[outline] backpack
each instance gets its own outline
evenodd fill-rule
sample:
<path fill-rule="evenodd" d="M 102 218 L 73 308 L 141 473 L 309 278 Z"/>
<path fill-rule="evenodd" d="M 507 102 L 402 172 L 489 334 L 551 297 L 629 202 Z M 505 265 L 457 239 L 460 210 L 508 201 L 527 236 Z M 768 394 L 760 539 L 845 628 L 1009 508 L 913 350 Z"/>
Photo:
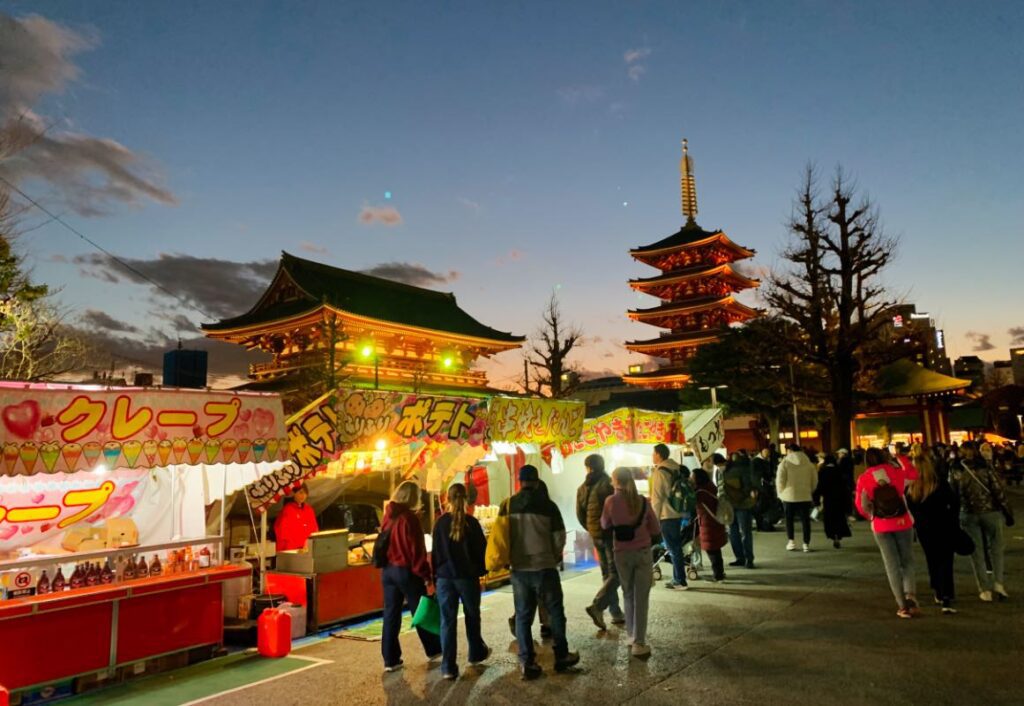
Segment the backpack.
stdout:
<path fill-rule="evenodd" d="M 632 525 L 617 525 L 613 526 L 614 535 L 615 541 L 624 542 L 632 541 L 635 537 L 636 530 L 642 525 L 647 513 L 647 504 L 645 499 L 641 498 L 642 504 L 640 513 L 636 522 Z"/>
<path fill-rule="evenodd" d="M 388 565 L 387 558 L 392 528 L 390 526 L 386 529 L 382 529 L 378 534 L 374 542 L 372 553 L 372 562 L 374 567 L 383 569 Z"/>
<path fill-rule="evenodd" d="M 724 493 L 720 490 L 717 497 L 717 509 L 714 513 L 707 505 L 702 503 L 704 508 L 713 518 L 718 524 L 728 527 L 733 523 L 735 515 L 733 506 L 730 501 L 726 498 Z"/>
<path fill-rule="evenodd" d="M 696 497 L 695 492 L 688 479 L 683 473 L 681 469 L 674 472 L 666 468 L 664 470 L 670 474 L 671 478 L 670 492 L 668 498 L 669 505 L 675 512 L 682 513 L 692 514 L 696 508 Z"/>
<path fill-rule="evenodd" d="M 908 512 L 903 496 L 892 483 L 880 483 L 876 488 L 872 500 L 874 517 L 881 519 L 889 519 L 901 517 Z"/>

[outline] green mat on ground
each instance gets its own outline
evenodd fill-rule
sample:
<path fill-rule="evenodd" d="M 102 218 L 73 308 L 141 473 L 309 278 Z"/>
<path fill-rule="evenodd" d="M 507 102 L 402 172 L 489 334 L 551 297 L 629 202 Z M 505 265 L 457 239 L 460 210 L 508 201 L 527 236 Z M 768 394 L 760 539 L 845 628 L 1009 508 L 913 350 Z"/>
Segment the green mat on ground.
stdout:
<path fill-rule="evenodd" d="M 383 619 L 376 619 L 365 623 L 348 628 L 344 628 L 331 633 L 332 637 L 368 641 L 374 642 L 382 640 Z M 411 624 L 411 616 L 407 613 L 403 613 L 402 626 L 400 634 L 405 634 L 415 631 Z M 481 613 L 488 611 L 486 607 L 481 606 Z M 463 618 L 463 612 L 460 607 L 459 618 Z"/>
<path fill-rule="evenodd" d="M 283 675 L 317 663 L 291 656 L 275 659 L 264 658 L 252 653 L 244 653 L 211 660 L 182 669 L 141 679 L 77 696 L 62 702 L 76 706 L 96 705 L 111 706 L 134 704 L 145 704 L 149 706 L 177 706 L 260 681 Z"/>

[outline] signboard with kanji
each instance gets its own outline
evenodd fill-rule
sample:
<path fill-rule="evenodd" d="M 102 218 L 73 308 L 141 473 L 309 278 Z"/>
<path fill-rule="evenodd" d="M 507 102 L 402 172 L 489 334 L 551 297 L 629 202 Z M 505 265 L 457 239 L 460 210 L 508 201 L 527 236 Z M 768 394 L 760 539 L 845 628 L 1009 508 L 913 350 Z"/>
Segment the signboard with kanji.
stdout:
<path fill-rule="evenodd" d="M 489 401 L 488 426 L 488 436 L 491 441 L 546 444 L 561 443 L 578 439 L 583 429 L 585 412 L 585 403 L 581 401 L 572 401 L 530 398 L 494 397 Z"/>
<path fill-rule="evenodd" d="M 154 468 L 180 464 L 242 463 L 283 460 L 288 456 L 280 397 L 249 393 L 80 386 L 0 383 L 0 475 L 13 476 L 131 468 Z"/>
<path fill-rule="evenodd" d="M 679 413 L 654 412 L 630 408 L 622 408 L 598 417 L 585 420 L 579 439 L 561 444 L 562 454 L 566 456 L 586 451 L 593 451 L 603 447 L 617 444 L 636 443 L 650 444 L 665 443 L 682 443 L 684 439 L 681 419 Z"/>

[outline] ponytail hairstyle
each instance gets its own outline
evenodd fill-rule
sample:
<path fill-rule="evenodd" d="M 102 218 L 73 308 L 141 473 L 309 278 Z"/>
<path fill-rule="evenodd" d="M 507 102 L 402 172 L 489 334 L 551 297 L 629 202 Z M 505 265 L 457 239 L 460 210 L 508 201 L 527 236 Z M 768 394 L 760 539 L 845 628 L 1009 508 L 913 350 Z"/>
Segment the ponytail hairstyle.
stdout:
<path fill-rule="evenodd" d="M 619 467 L 613 471 L 612 477 L 615 484 L 626 500 L 629 509 L 631 514 L 635 515 L 639 513 L 642 507 L 642 501 L 637 490 L 632 472 L 629 468 Z"/>
<path fill-rule="evenodd" d="M 939 480 L 934 464 L 931 459 L 925 452 L 920 443 L 916 443 L 912 446 L 910 455 L 911 461 L 919 473 L 919 478 L 911 483 L 908 494 L 914 502 L 919 503 L 931 495 L 938 488 Z"/>
<path fill-rule="evenodd" d="M 452 517 L 452 522 L 449 536 L 454 541 L 460 541 L 463 537 L 465 533 L 466 523 L 466 510 L 468 498 L 468 494 L 465 485 L 459 483 L 455 483 L 448 487 L 447 496 L 447 509 Z"/>

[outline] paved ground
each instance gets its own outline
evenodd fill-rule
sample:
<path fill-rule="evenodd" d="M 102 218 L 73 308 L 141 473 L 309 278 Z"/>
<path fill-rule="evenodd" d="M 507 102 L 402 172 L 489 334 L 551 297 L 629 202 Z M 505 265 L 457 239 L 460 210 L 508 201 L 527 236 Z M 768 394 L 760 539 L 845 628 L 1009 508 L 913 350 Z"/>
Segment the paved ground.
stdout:
<path fill-rule="evenodd" d="M 923 618 L 898 621 L 877 550 L 865 523 L 857 523 L 854 537 L 838 552 L 821 537 L 820 525 L 815 524 L 814 553 L 785 553 L 783 533 L 759 533 L 755 540 L 760 569 L 731 571 L 724 584 L 696 582 L 695 589 L 681 593 L 654 588 L 650 640 L 654 653 L 647 662 L 629 658 L 624 636 L 616 630 L 599 635 L 583 612 L 598 583 L 595 571 L 564 581 L 571 647 L 582 652 L 580 670 L 566 676 L 553 673 L 550 647 L 540 649 L 540 662 L 548 671 L 538 682 L 521 682 L 516 666 L 515 645 L 505 624 L 512 605 L 510 588 L 485 596 L 484 637 L 496 652 L 487 668 L 467 668 L 458 682 L 445 682 L 436 666 L 428 666 L 414 634 L 403 637 L 406 669 L 384 676 L 378 644 L 332 639 L 300 649 L 298 655 L 332 661 L 326 665 L 212 700 L 219 706 L 257 703 L 310 706 L 315 704 L 528 703 L 780 704 L 798 701 L 833 704 L 1024 704 L 1021 643 L 1024 638 L 1024 527 L 1008 529 L 1008 589 L 1014 597 L 1007 603 L 985 604 L 979 601 L 967 558 L 958 559 L 959 615 L 942 617 L 936 607 L 925 605 Z M 920 596 L 929 597 L 923 555 L 918 554 Z"/>

